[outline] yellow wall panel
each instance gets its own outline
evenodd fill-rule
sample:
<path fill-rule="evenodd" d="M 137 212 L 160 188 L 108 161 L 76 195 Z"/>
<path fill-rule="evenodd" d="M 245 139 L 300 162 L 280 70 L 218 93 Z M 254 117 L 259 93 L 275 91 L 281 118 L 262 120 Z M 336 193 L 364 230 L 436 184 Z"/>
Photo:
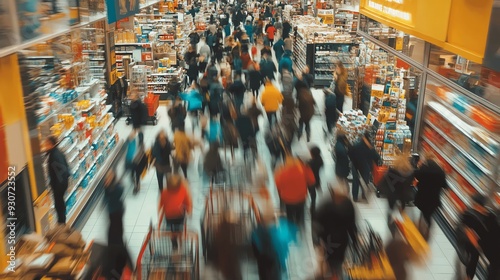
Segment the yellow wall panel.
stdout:
<path fill-rule="evenodd" d="M 17 59 L 17 55 L 11 55 L 9 56 L 0 58 L 0 85 L 2 85 L 0 89 L 0 106 L 2 107 L 2 111 L 4 124 L 11 124 L 16 122 L 25 118 L 24 103 Z"/>
<path fill-rule="evenodd" d="M 472 56 L 476 56 L 481 58 L 481 61 L 474 60 L 475 62 L 482 63 L 482 59 L 485 51 L 492 8 L 493 0 L 453 0 L 451 8 L 447 41 L 448 46 L 442 46 L 445 48 L 453 48 L 466 51 Z"/>

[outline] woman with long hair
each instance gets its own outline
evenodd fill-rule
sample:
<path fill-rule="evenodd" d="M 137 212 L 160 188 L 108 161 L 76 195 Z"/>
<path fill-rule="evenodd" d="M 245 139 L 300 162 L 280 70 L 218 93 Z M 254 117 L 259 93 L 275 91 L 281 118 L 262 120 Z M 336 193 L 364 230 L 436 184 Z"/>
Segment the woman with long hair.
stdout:
<path fill-rule="evenodd" d="M 336 62 L 336 68 L 334 73 L 334 77 L 335 87 L 334 92 L 336 96 L 336 103 L 337 109 L 341 112 L 343 112 L 343 108 L 345 96 L 350 96 L 348 89 L 347 79 L 348 77 L 347 69 L 346 69 L 341 61 Z"/>
<path fill-rule="evenodd" d="M 389 168 L 389 169 L 384 179 L 386 186 L 388 189 L 389 215 L 389 221 L 391 218 L 391 213 L 395 206 L 397 201 L 399 201 L 403 210 L 407 202 L 411 200 L 412 193 L 413 191 L 411 186 L 414 178 L 414 168 L 410 161 L 409 155 L 405 153 L 400 153 L 396 158 L 393 163 L 393 167 Z"/>

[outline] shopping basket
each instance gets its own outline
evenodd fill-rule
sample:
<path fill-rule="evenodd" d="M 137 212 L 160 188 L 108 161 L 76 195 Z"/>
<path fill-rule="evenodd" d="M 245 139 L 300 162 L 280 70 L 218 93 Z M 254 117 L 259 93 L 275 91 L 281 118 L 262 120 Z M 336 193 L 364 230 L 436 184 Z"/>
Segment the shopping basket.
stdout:
<path fill-rule="evenodd" d="M 136 275 L 136 280 L 159 280 L 168 279 L 191 280 L 196 280 L 200 279 L 199 261 L 199 246 L 198 235 L 193 232 L 171 232 L 155 230 L 151 224 L 142 246 L 137 260 Z M 178 243 L 178 247 L 174 248 L 172 242 L 175 238 Z"/>
<path fill-rule="evenodd" d="M 242 249 L 243 254 L 245 249 L 250 248 L 251 242 L 251 234 L 253 229 L 256 228 L 260 220 L 260 213 L 252 196 L 241 190 L 210 189 L 209 195 L 206 197 L 205 211 L 202 217 L 201 226 L 201 231 L 203 254 L 206 261 L 213 259 L 215 250 L 214 243 L 216 231 L 224 220 L 230 220 L 232 227 L 231 240 L 228 241 Z"/>

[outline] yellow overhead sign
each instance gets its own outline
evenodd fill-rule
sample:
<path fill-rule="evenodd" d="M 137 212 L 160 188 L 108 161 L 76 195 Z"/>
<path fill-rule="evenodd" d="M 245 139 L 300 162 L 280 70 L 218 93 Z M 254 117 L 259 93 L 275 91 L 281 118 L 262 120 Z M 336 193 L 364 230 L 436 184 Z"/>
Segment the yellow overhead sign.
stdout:
<path fill-rule="evenodd" d="M 482 63 L 485 50 L 493 0 L 438 0 L 360 0 L 360 13 L 391 27 L 422 39 L 475 62 Z"/>

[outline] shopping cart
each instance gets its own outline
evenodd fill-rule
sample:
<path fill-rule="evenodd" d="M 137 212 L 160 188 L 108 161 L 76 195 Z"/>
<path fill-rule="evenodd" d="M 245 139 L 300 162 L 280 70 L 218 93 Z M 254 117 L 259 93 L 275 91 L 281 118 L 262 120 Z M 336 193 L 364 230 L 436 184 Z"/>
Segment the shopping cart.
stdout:
<path fill-rule="evenodd" d="M 157 125 L 157 114 L 156 112 L 159 106 L 159 95 L 149 93 L 144 99 L 144 102 L 147 108 L 148 112 L 148 121 L 152 121 L 153 125 Z"/>
<path fill-rule="evenodd" d="M 136 280 L 161 280 L 165 279 L 192 280 L 200 280 L 199 257 L 199 244 L 198 235 L 193 232 L 188 232 L 185 230 L 182 232 L 174 232 L 155 230 L 151 224 L 149 230 L 143 243 L 137 260 L 136 271 Z M 178 246 L 175 250 L 171 241 L 176 238 Z M 161 218 L 159 225 L 161 228 Z"/>
<path fill-rule="evenodd" d="M 358 232 L 358 238 L 357 242 L 358 246 L 354 247 L 352 246 L 348 249 L 344 268 L 349 279 L 353 280 L 358 279 L 370 280 L 387 279 L 395 279 L 395 275 L 384 249 L 382 240 L 379 234 L 375 233 L 368 221 L 366 221 L 366 226 Z"/>
<path fill-rule="evenodd" d="M 260 220 L 260 213 L 258 208 L 251 195 L 241 190 L 229 189 L 215 189 L 211 188 L 209 194 L 206 199 L 205 211 L 202 217 L 201 226 L 202 249 L 205 261 L 212 260 L 214 256 L 215 249 L 214 242 L 216 231 L 224 220 L 231 222 L 231 240 L 227 240 L 237 246 L 243 254 L 248 252 L 251 245 L 251 234 L 253 229 L 256 228 Z"/>

